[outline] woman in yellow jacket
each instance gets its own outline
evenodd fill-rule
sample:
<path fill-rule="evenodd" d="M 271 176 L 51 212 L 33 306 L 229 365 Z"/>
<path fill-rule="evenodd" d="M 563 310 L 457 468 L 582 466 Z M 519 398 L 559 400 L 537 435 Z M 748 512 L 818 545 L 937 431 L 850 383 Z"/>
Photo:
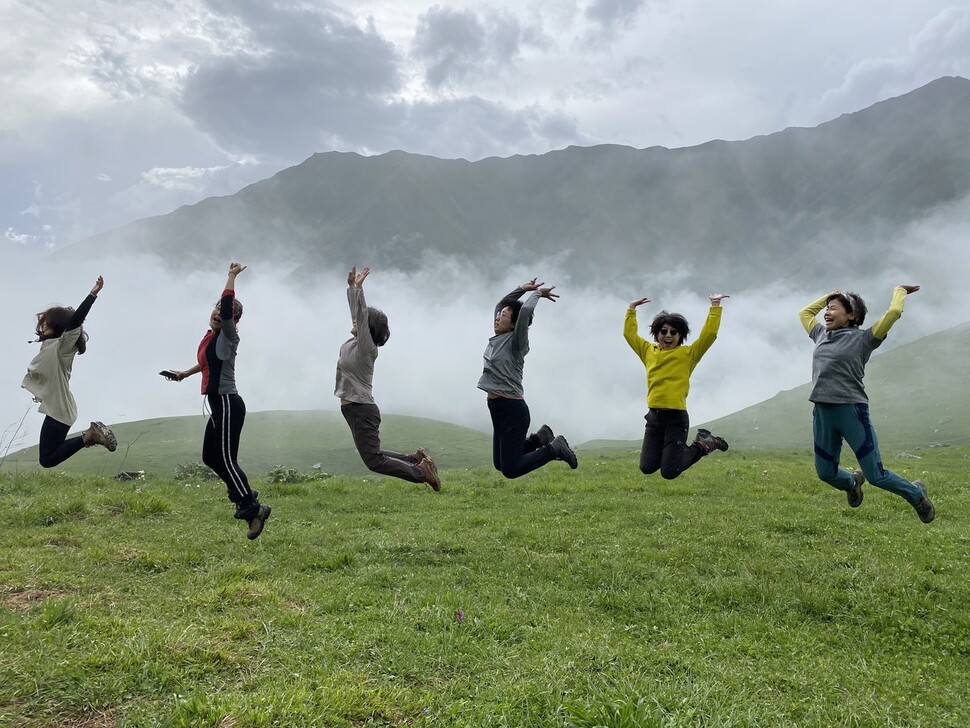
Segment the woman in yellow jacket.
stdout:
<path fill-rule="evenodd" d="M 643 363 L 646 371 L 648 412 L 640 458 L 640 469 L 645 475 L 659 471 L 664 479 L 674 479 L 713 450 L 727 451 L 728 443 L 704 429 L 699 429 L 694 441 L 687 446 L 687 439 L 690 426 L 686 405 L 691 373 L 716 338 L 721 318 L 721 301 L 729 296 L 721 292 L 709 295 L 711 305 L 704 325 L 695 344 L 684 344 L 690 331 L 686 319 L 680 314 L 662 311 L 654 317 L 649 330 L 654 341 L 648 341 L 638 335 L 637 308 L 651 301 L 645 297 L 630 302 L 624 320 L 624 338 Z"/>

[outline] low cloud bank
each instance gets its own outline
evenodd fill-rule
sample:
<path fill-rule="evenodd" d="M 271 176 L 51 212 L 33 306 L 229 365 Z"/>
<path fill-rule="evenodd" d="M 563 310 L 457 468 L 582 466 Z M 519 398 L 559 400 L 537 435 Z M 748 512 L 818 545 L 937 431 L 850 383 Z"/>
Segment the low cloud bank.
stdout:
<path fill-rule="evenodd" d="M 535 276 L 558 287 L 559 302 L 540 301 L 531 331 L 531 351 L 526 359 L 525 388 L 535 427 L 545 422 L 577 443 L 598 438 L 638 440 L 642 435 L 646 388 L 643 367 L 622 338 L 623 315 L 629 300 L 648 295 L 653 301 L 639 309 L 641 333 L 661 308 L 685 314 L 696 339 L 708 310 L 707 298 L 683 292 L 649 264 L 635 287 L 593 289 L 568 279 L 550 263 L 512 266 L 500 282 L 455 261 L 443 260 L 412 274 L 374 270 L 364 286 L 369 304 L 386 311 L 393 335 L 376 362 L 375 395 L 383 412 L 435 418 L 489 432 L 485 395 L 476 388 L 495 302 L 513 287 Z M 72 388 L 79 406 L 79 426 L 94 418 L 110 423 L 197 413 L 205 424 L 198 377 L 174 384 L 157 375 L 162 368 L 189 368 L 224 283 L 228 260 L 186 277 L 175 278 L 154 258 L 133 258 L 114 261 L 58 262 L 7 248 L 0 257 L 8 303 L 2 326 L 6 349 L 0 368 L 7 392 L 0 402 L 0 451 L 36 444 L 42 418 L 19 383 L 39 344 L 31 344 L 35 313 L 53 304 L 79 305 L 100 273 L 107 283 L 88 319 L 89 351 L 75 360 Z M 250 411 L 339 408 L 332 393 L 338 347 L 349 337 L 350 317 L 346 301 L 346 270 L 321 272 L 312 291 L 287 282 L 288 271 L 246 260 L 251 265 L 237 280 L 238 295 L 245 305 L 237 370 L 237 383 Z M 733 291 L 727 281 L 710 286 L 728 294 L 719 338 L 694 372 L 688 406 L 693 424 L 726 415 L 803 383 L 810 378 L 811 344 L 797 320 L 798 309 L 825 292 L 769 283 L 759 290 Z M 818 264 L 832 268 L 831 288 L 853 288 L 867 298 L 873 322 L 886 308 L 894 285 L 910 281 L 924 286 L 912 297 L 886 348 L 943 330 L 968 320 L 962 294 L 968 275 L 962 251 L 969 226 L 964 204 L 955 215 L 927 221 L 886 242 L 886 260 L 873 261 L 873 271 L 840 270 L 837 249 L 819 250 Z"/>

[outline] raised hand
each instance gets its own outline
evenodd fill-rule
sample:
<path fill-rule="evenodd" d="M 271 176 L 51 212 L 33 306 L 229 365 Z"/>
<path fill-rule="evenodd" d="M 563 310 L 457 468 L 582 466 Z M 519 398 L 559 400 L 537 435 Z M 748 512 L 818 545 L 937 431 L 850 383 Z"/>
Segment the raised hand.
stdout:
<path fill-rule="evenodd" d="M 541 298 L 545 298 L 555 303 L 559 296 L 559 294 L 553 293 L 554 286 L 550 286 L 548 287 L 542 287 L 538 288 L 539 293 Z"/>
<path fill-rule="evenodd" d="M 103 276 L 99 275 L 95 283 L 89 294 L 96 297 L 103 287 L 104 283 Z"/>
<path fill-rule="evenodd" d="M 712 306 L 719 306 L 721 302 L 724 298 L 729 298 L 730 296 L 724 293 L 713 293 L 709 295 L 710 302 Z"/>
<path fill-rule="evenodd" d="M 362 288 L 364 281 L 369 274 L 370 270 L 369 267 L 364 267 L 360 272 L 356 274 L 354 278 L 353 285 L 358 288 Z"/>
<path fill-rule="evenodd" d="M 902 288 L 909 294 L 913 293 L 921 289 L 919 285 L 914 285 L 900 284 L 898 287 Z"/>
<path fill-rule="evenodd" d="M 540 286 L 544 285 L 544 282 L 537 282 L 537 278 L 534 278 L 529 281 L 520 285 L 520 288 L 524 291 L 534 291 L 540 288 Z"/>
<path fill-rule="evenodd" d="M 630 302 L 628 307 L 630 310 L 634 310 L 641 305 L 652 302 L 647 296 L 642 298 L 636 299 Z"/>
<path fill-rule="evenodd" d="M 245 270 L 247 266 L 240 264 L 236 262 L 231 262 L 229 268 L 229 275 L 234 276 L 234 277 L 238 275 Z"/>

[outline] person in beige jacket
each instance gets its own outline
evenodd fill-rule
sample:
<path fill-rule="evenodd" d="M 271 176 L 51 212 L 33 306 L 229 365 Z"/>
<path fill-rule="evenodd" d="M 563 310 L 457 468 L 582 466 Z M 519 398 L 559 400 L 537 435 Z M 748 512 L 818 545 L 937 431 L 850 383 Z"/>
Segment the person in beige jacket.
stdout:
<path fill-rule="evenodd" d="M 39 412 L 46 415 L 40 433 L 39 462 L 42 467 L 49 468 L 56 466 L 86 447 L 100 445 L 114 452 L 117 447 L 116 437 L 104 423 L 94 420 L 82 434 L 68 439 L 69 430 L 77 419 L 77 406 L 69 386 L 75 355 L 86 352 L 87 335 L 81 326 L 104 284 L 103 276 L 99 276 L 89 294 L 78 308 L 55 306 L 37 314 L 35 331 L 41 344 L 40 350 L 30 363 L 21 386 L 29 391 L 40 405 Z"/>

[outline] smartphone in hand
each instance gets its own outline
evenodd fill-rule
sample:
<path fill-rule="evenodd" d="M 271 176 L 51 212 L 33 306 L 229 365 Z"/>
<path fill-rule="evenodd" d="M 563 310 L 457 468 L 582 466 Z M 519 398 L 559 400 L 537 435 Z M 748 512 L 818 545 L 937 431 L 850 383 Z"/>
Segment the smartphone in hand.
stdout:
<path fill-rule="evenodd" d="M 163 370 L 159 372 L 159 376 L 160 375 L 171 381 L 178 381 L 178 377 L 177 373 L 172 370 Z"/>

